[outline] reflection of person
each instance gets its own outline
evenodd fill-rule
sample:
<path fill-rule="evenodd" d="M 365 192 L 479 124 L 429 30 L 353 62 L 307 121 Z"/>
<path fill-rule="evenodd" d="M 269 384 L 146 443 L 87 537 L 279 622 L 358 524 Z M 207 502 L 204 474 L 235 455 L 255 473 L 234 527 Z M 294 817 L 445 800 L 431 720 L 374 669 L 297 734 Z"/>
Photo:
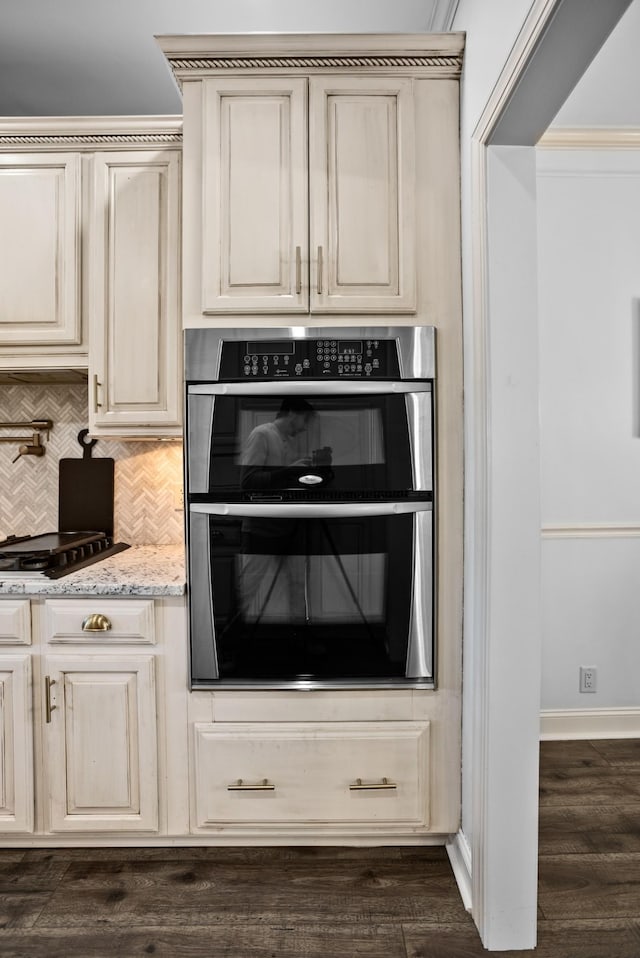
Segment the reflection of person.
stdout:
<path fill-rule="evenodd" d="M 252 488 L 281 487 L 295 474 L 297 468 L 310 466 L 311 458 L 294 459 L 293 439 L 306 430 L 313 411 L 312 407 L 305 399 L 294 397 L 287 397 L 283 399 L 275 420 L 256 426 L 249 435 L 241 458 L 242 472 L 241 486 Z"/>
<path fill-rule="evenodd" d="M 305 616 L 304 559 L 296 543 L 298 524 L 294 519 L 263 518 L 243 519 L 240 573 L 240 601 L 246 619 L 256 621 L 303 621 Z M 252 489 L 281 488 L 300 475 L 300 471 L 311 464 L 311 457 L 295 458 L 294 439 L 306 430 L 314 409 L 303 398 L 285 397 L 274 420 L 255 427 L 248 436 L 241 460 L 241 486 Z"/>

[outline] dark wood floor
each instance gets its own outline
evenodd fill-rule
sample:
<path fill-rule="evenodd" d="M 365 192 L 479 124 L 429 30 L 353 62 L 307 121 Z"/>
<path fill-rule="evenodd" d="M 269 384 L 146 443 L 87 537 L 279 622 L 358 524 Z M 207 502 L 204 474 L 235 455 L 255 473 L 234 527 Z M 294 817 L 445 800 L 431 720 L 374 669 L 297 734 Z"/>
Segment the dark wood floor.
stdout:
<path fill-rule="evenodd" d="M 472 921 L 463 909 L 444 849 L 387 848 L 383 849 L 204 849 L 109 849 L 0 849 L 0 955 L 4 958 L 126 958 L 151 955 L 172 958 L 419 958 L 476 958 L 485 954 Z M 640 958 L 640 740 L 543 743 L 541 766 L 539 944 L 535 951 L 499 953 L 506 958 Z"/>

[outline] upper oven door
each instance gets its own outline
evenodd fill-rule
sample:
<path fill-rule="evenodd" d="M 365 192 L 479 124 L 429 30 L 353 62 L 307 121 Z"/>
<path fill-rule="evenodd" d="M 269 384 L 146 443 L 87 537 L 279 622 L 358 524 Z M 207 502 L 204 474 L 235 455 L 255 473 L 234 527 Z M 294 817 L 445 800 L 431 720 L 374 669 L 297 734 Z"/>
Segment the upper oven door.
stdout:
<path fill-rule="evenodd" d="M 433 489 L 432 462 L 433 411 L 431 382 L 358 383 L 267 382 L 246 384 L 191 384 L 187 390 L 187 493 L 191 500 L 234 501 L 307 497 L 335 498 L 374 497 L 397 499 L 414 496 L 429 498 Z"/>

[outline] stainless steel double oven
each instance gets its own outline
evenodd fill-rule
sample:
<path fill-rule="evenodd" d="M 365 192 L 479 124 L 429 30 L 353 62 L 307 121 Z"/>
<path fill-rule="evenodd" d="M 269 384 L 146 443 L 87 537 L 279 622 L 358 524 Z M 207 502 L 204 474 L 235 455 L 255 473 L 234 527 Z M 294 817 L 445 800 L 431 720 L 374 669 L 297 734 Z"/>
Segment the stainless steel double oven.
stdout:
<path fill-rule="evenodd" d="M 298 688 L 434 686 L 434 441 L 435 331 L 430 327 L 375 327 L 337 328 L 285 327 L 258 329 L 191 329 L 185 335 L 186 420 L 185 464 L 188 558 L 188 590 L 192 688 Z"/>

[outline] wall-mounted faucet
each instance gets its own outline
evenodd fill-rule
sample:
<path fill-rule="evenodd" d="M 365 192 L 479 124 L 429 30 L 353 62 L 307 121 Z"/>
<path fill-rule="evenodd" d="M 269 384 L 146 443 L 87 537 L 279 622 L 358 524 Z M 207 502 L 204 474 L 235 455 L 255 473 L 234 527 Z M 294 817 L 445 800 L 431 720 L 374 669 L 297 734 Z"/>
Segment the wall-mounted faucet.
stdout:
<path fill-rule="evenodd" d="M 20 444 L 18 454 L 12 461 L 14 464 L 21 456 L 28 455 L 32 455 L 40 457 L 44 455 L 46 450 L 44 445 L 41 444 L 40 432 L 35 432 L 32 438 L 32 442 Z"/>
<path fill-rule="evenodd" d="M 44 455 L 46 451 L 46 447 L 41 443 L 41 433 L 45 432 L 48 439 L 50 431 L 53 427 L 53 422 L 49 419 L 40 419 L 27 422 L 10 422 L 0 423 L 0 428 L 17 429 L 23 429 L 28 428 L 32 429 L 32 436 L 10 437 L 0 437 L 0 443 L 20 443 L 18 455 L 11 461 L 15 463 L 21 456 L 30 455 L 40 457 Z"/>

